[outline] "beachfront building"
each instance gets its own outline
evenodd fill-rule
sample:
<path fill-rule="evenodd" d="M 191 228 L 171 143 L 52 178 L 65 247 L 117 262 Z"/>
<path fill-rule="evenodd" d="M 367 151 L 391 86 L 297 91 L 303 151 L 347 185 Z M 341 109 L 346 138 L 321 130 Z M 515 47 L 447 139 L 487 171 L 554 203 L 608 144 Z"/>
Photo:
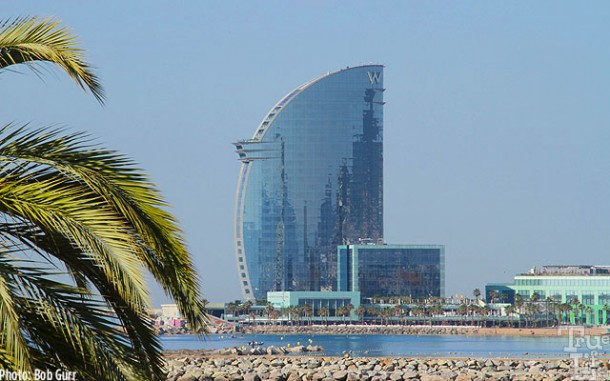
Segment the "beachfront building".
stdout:
<path fill-rule="evenodd" d="M 350 320 L 356 319 L 356 311 L 360 305 L 360 292 L 339 292 L 335 291 L 329 292 L 296 291 L 290 292 L 267 292 L 267 302 L 271 304 L 276 310 L 281 311 L 291 307 L 308 306 L 308 314 L 316 320 L 321 320 L 322 310 L 325 309 L 327 314 L 326 319 L 331 321 L 347 318 Z M 340 316 L 342 308 L 346 309 L 347 316 Z"/>
<path fill-rule="evenodd" d="M 337 290 L 342 291 L 359 291 L 363 298 L 406 296 L 415 299 L 444 296 L 444 245 L 418 245 L 358 244 L 356 245 L 342 245 L 337 248 L 338 265 L 337 282 Z"/>
<path fill-rule="evenodd" d="M 610 310 L 610 266 L 586 265 L 554 265 L 533 268 L 527 273 L 516 275 L 512 284 L 491 284 L 486 287 L 486 297 L 489 303 L 493 297 L 499 298 L 502 290 L 508 289 L 513 291 L 512 300 L 520 299 L 524 302 L 535 300 L 535 302 L 543 305 L 560 306 L 569 306 L 570 310 L 566 309 L 565 314 L 570 323 L 585 324 L 610 324 Z M 510 291 L 505 293 L 510 295 Z"/>
<path fill-rule="evenodd" d="M 245 300 L 264 299 L 269 291 L 329 291 L 337 288 L 337 245 L 365 239 L 375 242 L 383 242 L 383 65 L 362 65 L 329 73 L 297 87 L 274 105 L 256 129 L 252 138 L 234 143 L 242 165 L 237 185 L 234 228 L 235 251 L 241 288 Z"/>
<path fill-rule="evenodd" d="M 485 285 L 485 297 L 487 303 L 498 304 L 513 304 L 515 300 L 515 291 L 511 284 L 507 283 L 490 283 Z"/>

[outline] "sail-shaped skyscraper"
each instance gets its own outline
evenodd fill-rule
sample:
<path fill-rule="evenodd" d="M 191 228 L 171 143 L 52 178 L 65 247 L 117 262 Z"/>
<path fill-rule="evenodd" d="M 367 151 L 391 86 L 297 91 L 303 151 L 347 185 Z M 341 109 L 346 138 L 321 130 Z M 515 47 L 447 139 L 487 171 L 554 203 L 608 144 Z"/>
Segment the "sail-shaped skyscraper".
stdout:
<path fill-rule="evenodd" d="M 351 243 L 382 242 L 383 235 L 383 65 L 363 65 L 330 73 L 303 84 L 282 98 L 268 113 L 257 128 L 252 138 L 234 143 L 242 164 L 237 187 L 235 213 L 235 246 L 239 276 L 243 294 L 246 299 L 264 299 L 268 291 L 315 291 L 336 289 L 337 257 L 337 246 Z"/>

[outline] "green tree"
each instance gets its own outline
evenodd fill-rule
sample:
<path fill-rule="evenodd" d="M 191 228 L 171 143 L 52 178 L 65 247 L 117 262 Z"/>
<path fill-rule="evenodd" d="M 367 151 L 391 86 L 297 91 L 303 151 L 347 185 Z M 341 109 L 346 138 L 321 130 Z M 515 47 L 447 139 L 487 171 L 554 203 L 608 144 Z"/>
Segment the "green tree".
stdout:
<path fill-rule="evenodd" d="M 79 380 L 164 380 L 161 348 L 147 313 L 150 305 L 145 270 L 175 299 L 182 314 L 196 330 L 205 328 L 205 311 L 199 291 L 199 282 L 175 219 L 165 209 L 167 205 L 150 180 L 124 156 L 93 144 L 87 135 L 48 128 L 32 129 L 10 124 L 0 128 L 0 235 L 0 367 L 7 370 L 62 369 L 77 372 Z M 0 72 L 13 65 L 24 64 L 38 72 L 37 65 L 45 61 L 66 72 L 79 86 L 90 91 L 101 103 L 105 96 L 99 80 L 91 71 L 74 36 L 53 19 L 21 18 L 16 20 L 0 22 Z"/>

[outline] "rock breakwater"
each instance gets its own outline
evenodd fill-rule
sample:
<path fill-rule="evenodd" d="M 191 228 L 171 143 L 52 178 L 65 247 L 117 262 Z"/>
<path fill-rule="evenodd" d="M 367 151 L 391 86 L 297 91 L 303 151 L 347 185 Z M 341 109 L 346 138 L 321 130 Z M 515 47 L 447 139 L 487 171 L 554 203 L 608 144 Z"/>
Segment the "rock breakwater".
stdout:
<path fill-rule="evenodd" d="M 167 351 L 164 353 L 165 357 L 174 359 L 179 357 L 188 358 L 214 356 L 233 356 L 256 355 L 282 355 L 299 354 L 313 352 L 320 352 L 324 350 L 322 346 L 313 345 L 281 346 L 272 346 L 248 346 L 234 347 L 211 350 L 179 350 Z"/>
<path fill-rule="evenodd" d="M 440 381 L 444 380 L 457 381 L 530 380 L 541 381 L 552 380 L 556 381 L 582 379 L 577 370 L 600 375 L 604 379 L 609 376 L 607 360 L 582 360 L 577 369 L 572 359 L 546 359 L 542 360 L 524 359 L 434 359 L 323 357 L 284 357 L 278 356 L 260 357 L 229 357 L 225 356 L 199 357 L 193 356 L 171 357 L 167 359 L 168 376 L 167 381 L 331 381 L 380 381 L 384 380 L 399 381 Z"/>

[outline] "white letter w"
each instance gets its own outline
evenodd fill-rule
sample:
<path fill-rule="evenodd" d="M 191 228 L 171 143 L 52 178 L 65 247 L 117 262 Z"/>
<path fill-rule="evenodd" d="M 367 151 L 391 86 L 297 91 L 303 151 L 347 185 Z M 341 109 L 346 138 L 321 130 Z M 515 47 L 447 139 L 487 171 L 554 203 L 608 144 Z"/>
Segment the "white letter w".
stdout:
<path fill-rule="evenodd" d="M 374 83 L 379 84 L 379 82 L 381 78 L 382 73 L 380 72 L 368 72 L 368 76 L 370 81 L 370 84 L 373 85 Z"/>

